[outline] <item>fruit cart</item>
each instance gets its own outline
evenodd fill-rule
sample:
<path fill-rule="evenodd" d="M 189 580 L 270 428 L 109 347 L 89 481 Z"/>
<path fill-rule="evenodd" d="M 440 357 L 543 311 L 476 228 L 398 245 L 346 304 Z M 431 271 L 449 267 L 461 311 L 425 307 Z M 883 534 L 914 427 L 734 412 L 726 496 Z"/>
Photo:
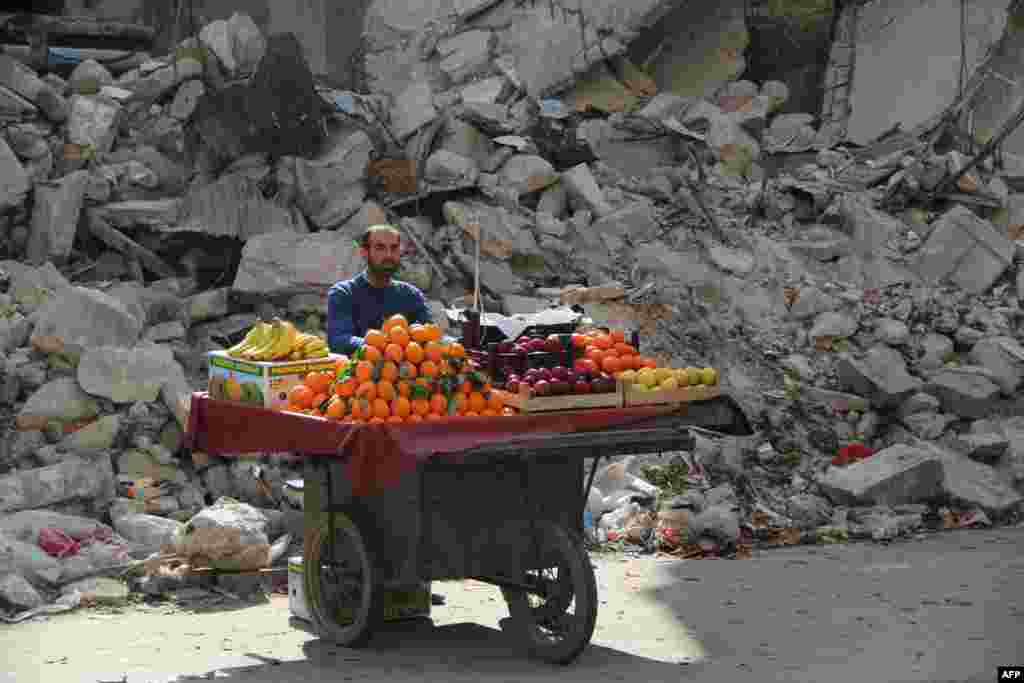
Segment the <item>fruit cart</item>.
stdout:
<path fill-rule="evenodd" d="M 691 450 L 690 426 L 701 426 L 725 433 L 748 434 L 751 430 L 740 408 L 729 396 L 690 405 L 587 410 L 496 418 L 480 417 L 419 424 L 351 424 L 210 398 L 205 392 L 193 396 L 186 447 L 212 455 L 289 451 L 304 454 L 304 586 L 307 606 L 319 636 L 352 648 L 366 643 L 383 617 L 385 595 L 433 581 L 472 578 L 499 586 L 509 609 L 511 630 L 531 655 L 553 663 L 571 663 L 589 644 L 597 616 L 597 591 L 593 569 L 582 542 L 583 509 L 600 460 L 611 455 Z M 594 460 L 587 473 L 583 460 Z"/>

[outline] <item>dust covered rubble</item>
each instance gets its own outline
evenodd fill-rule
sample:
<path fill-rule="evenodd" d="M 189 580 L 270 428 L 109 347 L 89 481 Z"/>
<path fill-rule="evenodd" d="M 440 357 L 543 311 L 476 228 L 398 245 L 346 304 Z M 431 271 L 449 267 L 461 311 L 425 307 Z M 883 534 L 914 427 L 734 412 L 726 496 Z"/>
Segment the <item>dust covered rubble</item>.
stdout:
<path fill-rule="evenodd" d="M 481 278 L 486 308 L 510 313 L 561 304 L 581 306 L 596 324 L 621 321 L 640 330 L 645 353 L 677 365 L 715 365 L 758 429 L 752 438 L 702 434 L 695 453 L 632 460 L 628 486 L 606 476 L 591 510 L 597 532 L 696 556 L 749 546 L 863 536 L 885 539 L 921 528 L 1011 521 L 1019 510 L 1024 464 L 1015 398 L 1024 374 L 1020 329 L 1020 200 L 989 161 L 962 176 L 954 193 L 927 195 L 963 169 L 966 158 L 956 150 L 940 154 L 916 140 L 854 148 L 811 116 L 778 112 L 788 93 L 779 82 L 732 82 L 699 99 L 660 92 L 620 55 L 614 59 L 636 76 L 626 84 L 588 73 L 559 91 L 525 78 L 491 40 L 451 36 L 414 56 L 443 77 L 369 95 L 318 86 L 289 35 L 264 36 L 240 13 L 187 39 L 171 54 L 116 75 L 91 62 L 66 78 L 38 75 L 5 56 L 0 83 L 17 95 L 0 136 L 0 317 L 0 507 L 5 516 L 47 509 L 112 526 L 131 512 L 138 525 L 122 528 L 126 547 L 150 551 L 157 537 L 223 495 L 267 507 L 244 459 L 182 458 L 188 392 L 205 385 L 205 353 L 237 339 L 257 319 L 280 313 L 323 335 L 326 287 L 361 268 L 352 238 L 370 224 L 392 220 L 407 234 L 404 277 L 426 290 L 436 310 L 460 302 L 472 283 L 475 225 L 481 226 Z M 289 453 L 262 459 L 274 491 L 298 472 Z M 143 507 L 118 495 L 118 478 L 157 480 Z M 32 604 L 23 583 L 13 580 L 4 592 Z M 274 121 L 286 123 L 278 135 L 264 135 Z"/>

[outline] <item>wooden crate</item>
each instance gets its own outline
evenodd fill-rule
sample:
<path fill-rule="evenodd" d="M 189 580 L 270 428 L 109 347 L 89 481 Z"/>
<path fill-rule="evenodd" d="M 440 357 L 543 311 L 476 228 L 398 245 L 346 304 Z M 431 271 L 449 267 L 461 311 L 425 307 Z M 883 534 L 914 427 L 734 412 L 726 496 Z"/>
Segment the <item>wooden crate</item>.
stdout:
<path fill-rule="evenodd" d="M 626 384 L 623 389 L 624 407 L 660 404 L 684 403 L 708 400 L 716 398 L 722 394 L 721 385 L 694 385 L 671 390 L 637 391 L 632 384 Z"/>
<path fill-rule="evenodd" d="M 500 394 L 507 406 L 517 409 L 522 413 L 532 413 L 600 408 L 619 408 L 623 406 L 623 388 L 621 382 L 616 382 L 616 392 L 610 393 L 530 397 L 529 388 L 522 384 L 518 394 L 500 390 Z"/>

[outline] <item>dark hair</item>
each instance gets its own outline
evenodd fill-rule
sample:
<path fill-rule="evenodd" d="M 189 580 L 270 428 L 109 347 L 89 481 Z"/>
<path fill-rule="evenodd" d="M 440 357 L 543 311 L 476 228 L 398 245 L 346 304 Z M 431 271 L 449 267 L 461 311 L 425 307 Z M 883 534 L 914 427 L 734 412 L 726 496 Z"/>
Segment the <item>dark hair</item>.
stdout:
<path fill-rule="evenodd" d="M 359 245 L 364 248 L 369 248 L 371 236 L 381 232 L 390 232 L 396 234 L 401 240 L 401 232 L 394 226 L 383 224 L 371 226 L 364 231 L 361 236 L 359 241 Z"/>

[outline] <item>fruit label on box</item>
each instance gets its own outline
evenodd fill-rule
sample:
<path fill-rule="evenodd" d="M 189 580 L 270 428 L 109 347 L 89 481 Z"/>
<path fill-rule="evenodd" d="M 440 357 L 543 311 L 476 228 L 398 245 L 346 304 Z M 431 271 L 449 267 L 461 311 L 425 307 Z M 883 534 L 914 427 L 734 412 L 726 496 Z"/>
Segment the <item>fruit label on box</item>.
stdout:
<path fill-rule="evenodd" d="M 210 356 L 208 391 L 212 399 L 235 401 L 260 406 L 264 406 L 264 399 L 262 389 L 262 373 L 260 367 L 256 365 L 216 356 Z"/>

